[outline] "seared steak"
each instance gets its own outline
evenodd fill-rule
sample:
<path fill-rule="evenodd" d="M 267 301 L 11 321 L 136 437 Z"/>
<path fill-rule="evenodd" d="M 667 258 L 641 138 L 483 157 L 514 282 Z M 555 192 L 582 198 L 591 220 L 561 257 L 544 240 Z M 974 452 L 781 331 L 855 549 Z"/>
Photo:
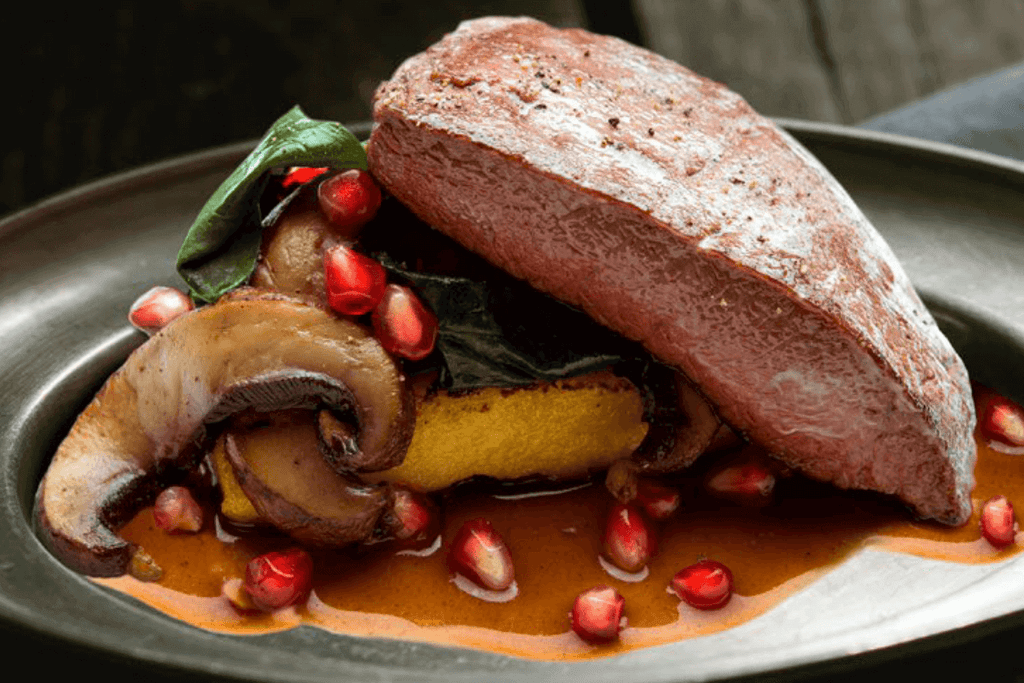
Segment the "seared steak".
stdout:
<path fill-rule="evenodd" d="M 920 516 L 958 525 L 970 516 L 975 455 L 973 406 L 966 369 L 921 302 L 888 246 L 824 167 L 776 125 L 754 112 L 741 97 L 677 64 L 619 40 L 576 30 L 558 30 L 531 19 L 488 18 L 467 22 L 425 52 L 408 59 L 377 92 L 368 151 L 372 172 L 394 195 L 427 222 L 531 285 L 579 308 L 687 374 L 734 428 L 804 474 L 844 487 L 875 490 L 899 496 Z"/>

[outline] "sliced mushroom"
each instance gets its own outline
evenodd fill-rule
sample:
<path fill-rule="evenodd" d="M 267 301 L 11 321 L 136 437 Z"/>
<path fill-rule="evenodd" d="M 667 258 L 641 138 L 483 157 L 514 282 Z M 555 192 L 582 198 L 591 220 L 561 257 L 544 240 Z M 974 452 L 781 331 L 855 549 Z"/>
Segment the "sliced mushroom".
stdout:
<path fill-rule="evenodd" d="M 37 493 L 37 511 L 41 532 L 57 556 L 75 570 L 98 577 L 124 574 L 135 549 L 114 530 L 151 499 L 165 474 L 195 467 L 202 454 L 208 425 L 243 409 L 326 408 L 351 415 L 358 428 L 359 460 L 364 469 L 386 469 L 402 462 L 415 425 L 414 402 L 398 367 L 372 336 L 357 325 L 310 304 L 278 294 L 239 290 L 208 306 L 178 318 L 136 350 L 83 411 L 55 455 Z"/>
<path fill-rule="evenodd" d="M 659 365 L 652 368 L 643 378 L 645 417 L 650 426 L 644 440 L 633 454 L 632 459 L 641 471 L 655 473 L 678 471 L 692 464 L 711 444 L 722 423 L 711 406 L 683 374 Z"/>
<path fill-rule="evenodd" d="M 336 474 L 319 453 L 316 427 L 307 414 L 277 413 L 271 417 L 268 427 L 226 434 L 225 453 L 240 486 L 263 519 L 303 543 L 324 547 L 335 547 L 368 539 L 373 532 L 384 510 L 390 507 L 389 486 L 367 486 L 355 478 Z"/>

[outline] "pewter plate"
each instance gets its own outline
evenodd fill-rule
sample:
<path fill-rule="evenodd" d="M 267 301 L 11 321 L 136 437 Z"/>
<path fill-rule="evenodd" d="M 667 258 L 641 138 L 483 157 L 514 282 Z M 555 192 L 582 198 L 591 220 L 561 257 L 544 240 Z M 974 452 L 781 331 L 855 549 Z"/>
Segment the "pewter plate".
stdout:
<path fill-rule="evenodd" d="M 27 662 L 35 675 L 46 677 L 96 672 L 110 680 L 176 680 L 189 676 L 275 681 L 517 681 L 578 680 L 615 682 L 693 681 L 764 675 L 797 678 L 902 671 L 951 673 L 954 661 L 977 655 L 991 669 L 1005 640 L 1024 631 L 1024 554 L 995 565 L 960 565 L 872 551 L 860 552 L 807 589 L 757 619 L 727 632 L 606 659 L 574 664 L 534 662 L 479 652 L 386 640 L 338 636 L 307 627 L 268 636 L 236 637 L 208 633 L 176 622 L 132 600 L 100 588 L 64 568 L 45 551 L 32 530 L 30 513 L 36 485 L 56 445 L 97 387 L 144 338 L 127 324 L 124 314 L 136 296 L 154 284 L 180 285 L 172 265 L 180 240 L 203 202 L 252 145 L 244 143 L 183 157 L 97 182 L 43 202 L 0 223 L 0 620 L 8 664 Z M 1024 394 L 1024 164 L 947 146 L 848 128 L 789 120 L 781 122 L 830 168 L 889 241 L 974 378 L 1021 402 Z"/>

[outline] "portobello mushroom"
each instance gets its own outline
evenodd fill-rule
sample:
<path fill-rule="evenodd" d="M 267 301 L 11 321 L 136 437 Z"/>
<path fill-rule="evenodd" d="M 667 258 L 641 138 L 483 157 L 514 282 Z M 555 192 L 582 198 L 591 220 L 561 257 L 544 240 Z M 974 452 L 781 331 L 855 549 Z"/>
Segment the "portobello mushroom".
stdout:
<path fill-rule="evenodd" d="M 224 436 L 224 450 L 239 485 L 262 519 L 307 545 L 322 547 L 337 547 L 368 539 L 374 531 L 382 514 L 393 503 L 388 485 L 367 485 L 354 476 L 341 476 L 334 471 L 321 455 L 318 445 L 317 429 L 304 410 L 297 414 L 292 412 L 274 413 L 266 427 L 236 432 L 228 431 Z"/>
<path fill-rule="evenodd" d="M 36 514 L 42 535 L 56 556 L 73 569 L 94 576 L 117 576 L 126 572 L 135 549 L 115 532 L 176 472 L 187 471 L 198 465 L 216 428 L 210 426 L 243 410 L 270 411 L 294 408 L 329 409 L 350 415 L 358 430 L 359 460 L 363 469 L 385 469 L 401 463 L 411 438 L 415 416 L 412 396 L 396 363 L 364 328 L 300 299 L 242 288 L 223 297 L 216 303 L 181 316 L 135 350 L 120 369 L 112 375 L 81 414 L 58 449 L 38 489 Z M 377 512 L 380 500 L 368 496 L 366 507 Z"/>

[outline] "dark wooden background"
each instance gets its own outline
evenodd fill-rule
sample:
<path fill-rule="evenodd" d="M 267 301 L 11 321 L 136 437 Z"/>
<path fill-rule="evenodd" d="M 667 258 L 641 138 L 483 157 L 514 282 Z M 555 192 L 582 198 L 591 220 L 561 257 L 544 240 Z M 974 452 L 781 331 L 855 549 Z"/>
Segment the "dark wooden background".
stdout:
<path fill-rule="evenodd" d="M 163 2 L 19 3 L 25 18 L 8 24 L 0 51 L 5 66 L 0 151 L 0 216 L 61 190 L 110 173 L 195 150 L 259 136 L 267 124 L 297 102 L 313 116 L 351 121 L 366 118 L 370 94 L 405 56 L 430 44 L 463 19 L 484 14 L 529 14 L 558 25 L 582 26 L 640 43 L 733 87 L 765 114 L 851 124 L 969 78 L 1024 60 L 1024 2 L 1007 0 L 573 0 L 362 0 L 358 1 L 170 0 Z"/>

